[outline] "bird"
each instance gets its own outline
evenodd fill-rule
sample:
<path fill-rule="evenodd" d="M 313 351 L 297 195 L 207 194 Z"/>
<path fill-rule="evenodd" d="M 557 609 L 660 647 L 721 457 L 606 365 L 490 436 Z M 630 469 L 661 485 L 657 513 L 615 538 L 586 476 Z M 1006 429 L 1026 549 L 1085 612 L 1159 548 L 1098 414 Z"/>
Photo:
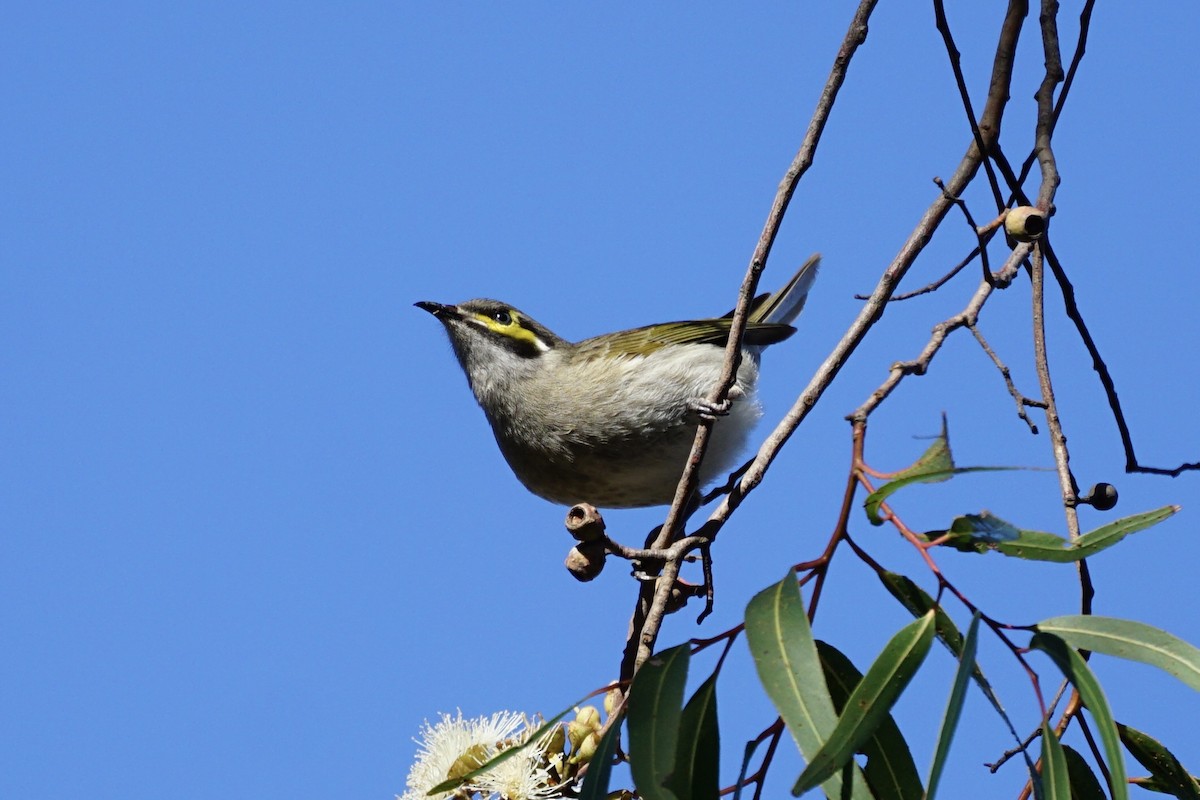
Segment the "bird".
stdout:
<path fill-rule="evenodd" d="M 705 486 L 734 466 L 762 412 L 755 393 L 762 349 L 789 338 L 818 271 L 820 255 L 813 255 L 778 292 L 757 296 L 750 306 L 738 373 L 725 406 L 714 406 L 705 399 L 721 374 L 733 311 L 721 317 L 653 324 L 570 342 L 518 309 L 496 299 L 474 299 L 456 305 L 425 301 L 414 303 L 442 323 L 472 392 L 490 424 L 501 453 L 520 482 L 535 495 L 564 506 L 585 502 L 600 508 L 619 509 L 671 504 L 701 418 L 715 419 L 699 478 Z"/>

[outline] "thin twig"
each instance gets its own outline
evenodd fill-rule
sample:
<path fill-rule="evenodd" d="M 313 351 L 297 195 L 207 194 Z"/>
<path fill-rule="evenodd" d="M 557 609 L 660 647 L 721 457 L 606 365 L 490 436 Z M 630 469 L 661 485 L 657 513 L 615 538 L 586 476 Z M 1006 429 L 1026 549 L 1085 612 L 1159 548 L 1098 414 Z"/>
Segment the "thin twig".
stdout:
<path fill-rule="evenodd" d="M 788 205 L 802 176 L 812 163 L 822 134 L 854 54 L 867 37 L 868 20 L 878 0 L 861 0 L 837 55 L 800 148 L 780 184 L 739 293 L 739 298 L 733 314 L 722 374 L 708 399 L 715 404 L 724 403 L 735 380 L 741 356 L 740 344 L 747 319 L 748 309 Z M 621 667 L 621 677 L 629 678 L 652 653 L 671 588 L 680 565 L 668 563 L 655 583 L 642 586 L 630 626 L 629 636 Z M 686 505 L 697 493 L 699 467 L 708 444 L 712 422 L 700 423 L 673 502 L 655 543 L 658 548 L 671 541 L 676 534 Z"/>
<path fill-rule="evenodd" d="M 1050 439 L 1060 486 L 1069 537 L 1072 541 L 1079 537 L 1080 531 L 1076 506 L 1078 501 L 1078 488 L 1069 466 L 1069 453 L 1058 412 L 1050 374 L 1046 347 L 1043 302 L 1043 258 L 1041 248 L 1036 246 L 1033 253 L 1032 286 L 1032 312 L 1035 367 L 1038 377 Z"/>
<path fill-rule="evenodd" d="M 1016 403 L 1018 417 L 1027 423 L 1032 433 L 1036 435 L 1038 431 L 1036 424 L 1031 420 L 1025 410 L 1026 407 L 1045 408 L 1045 402 L 1028 398 L 1017 389 L 1012 379 L 1010 370 L 994 351 L 979 330 L 977 324 L 971 324 L 967 326 L 985 352 L 993 362 L 1000 372 L 1010 394 Z"/>
<path fill-rule="evenodd" d="M 1166 468 L 1142 465 L 1138 460 L 1135 452 L 1131 434 L 1118 397 L 1114 381 L 1084 320 L 1077 304 L 1074 289 L 1049 242 L 1045 242 L 1043 246 L 1047 263 L 1062 293 L 1067 317 L 1073 321 L 1080 338 L 1092 359 L 1092 365 L 1101 383 L 1118 429 L 1126 459 L 1125 472 L 1163 475 L 1177 478 L 1183 471 L 1200 470 L 1200 462 L 1185 462 L 1173 468 Z"/>
<path fill-rule="evenodd" d="M 893 364 L 886 379 L 849 417 L 854 420 L 865 420 L 907 375 L 923 375 L 949 333 L 961 327 L 972 327 L 976 324 L 980 311 L 998 285 L 1007 285 L 1029 251 L 1030 245 L 1022 245 L 1013 251 L 1005 266 L 996 274 L 994 282 L 981 281 L 975 293 L 962 312 L 934 326 L 929 340 L 916 359 Z"/>
<path fill-rule="evenodd" d="M 935 22 L 937 29 L 942 35 L 961 100 L 976 145 L 985 156 L 983 163 L 998 211 L 1006 206 L 998 182 L 989 160 L 991 145 L 999 139 L 1000 128 L 998 123 L 986 130 L 986 139 L 983 127 L 976 119 L 965 80 L 961 68 L 961 56 L 954 41 L 945 13 L 943 0 L 934 0 Z"/>
<path fill-rule="evenodd" d="M 888 299 L 894 294 L 896 287 L 930 239 L 953 204 L 940 193 L 918 222 L 900 251 L 882 275 L 874 291 L 845 334 L 817 370 L 792 407 L 764 441 L 742 479 L 714 510 L 700 531 L 712 539 L 748 494 L 758 485 L 781 448 L 816 403 L 865 336 L 882 315 Z M 997 45 L 988 97 L 979 126 L 984 130 L 997 129 L 1009 96 L 1014 56 L 1027 6 L 1018 0 L 1010 0 Z M 960 193 L 976 174 L 984 155 L 973 141 L 946 186 L 951 195 Z"/>

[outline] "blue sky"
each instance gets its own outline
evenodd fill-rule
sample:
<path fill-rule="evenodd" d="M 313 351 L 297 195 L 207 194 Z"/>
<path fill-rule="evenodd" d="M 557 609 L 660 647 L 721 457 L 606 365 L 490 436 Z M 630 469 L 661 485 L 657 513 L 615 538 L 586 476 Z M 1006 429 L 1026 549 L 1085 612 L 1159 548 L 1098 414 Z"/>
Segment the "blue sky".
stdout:
<path fill-rule="evenodd" d="M 7 9 L 0 35 L 3 290 L 0 294 L 0 542 L 0 796 L 30 798 L 389 797 L 403 789 L 420 721 L 457 708 L 472 716 L 504 708 L 552 713 L 615 675 L 634 590 L 619 564 L 586 586 L 565 575 L 562 510 L 526 493 L 506 469 L 437 324 L 411 303 L 502 296 L 570 339 L 639 324 L 726 311 L 730 306 L 778 182 L 797 147 L 853 8 L 848 4 L 729 6 L 503 4 L 43 4 Z M 1197 159 L 1182 139 L 1195 127 L 1196 8 L 1180 4 L 1169 16 L 1099 3 L 1084 63 L 1054 140 L 1063 180 L 1051 235 L 1119 389 L 1142 461 L 1165 466 L 1200 459 L 1193 237 Z M 771 257 L 764 285 L 780 283 L 809 252 L 822 251 L 825 265 L 796 337 L 766 355 L 762 390 L 768 425 L 785 410 L 860 308 L 852 294 L 869 290 L 961 156 L 969 136 L 929 7 L 882 3 Z M 959 311 L 976 284 L 971 269 L 936 295 L 892 308 L 726 530 L 716 550 L 717 613 L 699 629 L 690 610 L 667 624 L 664 645 L 734 625 L 752 594 L 819 550 L 835 519 L 849 453 L 847 414 L 881 382 L 891 362 L 916 356 L 933 324 Z M 1049 291 L 1051 361 L 1079 483 L 1114 482 L 1122 497 L 1115 513 L 1082 512 L 1085 530 L 1124 514 L 1180 502 L 1185 512 L 1093 560 L 1098 612 L 1142 619 L 1200 643 L 1193 570 L 1199 477 L 1124 476 L 1121 446 L 1086 356 Z M 908 380 L 872 419 L 867 457 L 879 469 L 897 469 L 918 455 L 946 412 L 960 464 L 1050 465 L 1049 443 L 1017 420 L 998 373 L 961 331 L 922 378 Z M 912 526 L 926 530 L 983 507 L 1026 527 L 1063 531 L 1053 475 L 1031 472 L 917 488 L 897 502 Z M 945 553 L 938 560 L 955 582 L 994 616 L 1018 624 L 1077 608 L 1070 568 Z M 1197 771 L 1200 697 L 1151 668 L 1095 658 L 1118 718 L 1157 736 Z M 848 556 L 835 563 L 816 629 L 864 667 L 906 616 Z M 983 767 L 1011 744 L 978 695 L 967 704 L 973 725 L 955 745 L 945 787 L 1009 798 L 1021 783 L 1016 764 L 989 778 Z M 1028 395 L 1035 393 L 1025 281 L 989 304 L 980 325 Z M 774 718 L 739 647 L 721 683 L 726 762 Z M 953 668 L 938 651 L 896 711 L 924 770 Z M 1000 10 L 960 2 L 950 12 L 977 109 L 982 104 Z M 1003 143 L 1012 160 L 1028 153 L 1042 58 L 1032 22 L 1023 39 Z M 1023 732 L 1036 726 L 1033 698 L 1010 656 L 985 640 L 983 661 Z M 908 277 L 912 289 L 941 274 L 973 246 L 965 224 L 952 217 Z M 858 517 L 854 531 L 878 560 L 931 586 L 908 546 Z M 636 543 L 663 515 L 655 509 L 610 514 L 614 535 Z M 785 741 L 769 795 L 791 784 L 799 764 Z M 1063 49 L 1073 48 L 1078 8 L 1063 4 Z M 966 197 L 981 220 L 990 206 L 981 184 Z"/>

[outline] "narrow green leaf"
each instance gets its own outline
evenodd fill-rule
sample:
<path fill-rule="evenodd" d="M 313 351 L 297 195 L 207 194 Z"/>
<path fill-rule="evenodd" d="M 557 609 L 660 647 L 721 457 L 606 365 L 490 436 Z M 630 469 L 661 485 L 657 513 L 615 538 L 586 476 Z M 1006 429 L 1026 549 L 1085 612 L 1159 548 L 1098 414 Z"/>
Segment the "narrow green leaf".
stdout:
<path fill-rule="evenodd" d="M 990 466 L 977 466 L 938 470 L 922 473 L 908 474 L 904 477 L 891 480 L 871 493 L 863 503 L 869 520 L 874 525 L 882 525 L 884 521 L 879 514 L 879 508 L 886 499 L 901 488 L 916 483 L 929 483 L 946 481 L 957 475 L 981 472 L 1006 471 L 1029 469 L 1022 467 Z"/>
<path fill-rule="evenodd" d="M 835 728 L 817 754 L 813 756 L 793 787 L 793 794 L 797 795 L 823 782 L 852 760 L 855 753 L 872 734 L 913 676 L 928 653 L 934 636 L 934 613 L 930 613 L 902 628 L 888 643 L 851 695 Z"/>
<path fill-rule="evenodd" d="M 1040 631 L 1031 638 L 1030 648 L 1041 650 L 1047 654 L 1079 692 L 1084 704 L 1091 714 L 1104 746 L 1111 783 L 1109 788 L 1114 800 L 1127 800 L 1126 774 L 1123 757 L 1115 724 L 1106 698 L 1099 683 L 1082 657 L 1063 640 L 1051 633 Z"/>
<path fill-rule="evenodd" d="M 1129 534 L 1144 530 L 1165 520 L 1181 510 L 1181 506 L 1169 505 L 1157 509 L 1121 518 L 1082 535 L 1077 543 L 1082 549 L 1095 548 L 1099 550 L 1110 546 Z"/>
<path fill-rule="evenodd" d="M 1054 634 L 1073 647 L 1146 663 L 1164 670 L 1194 689 L 1200 690 L 1200 649 L 1167 632 L 1144 623 L 1110 617 L 1086 615 L 1064 615 L 1045 620 L 1034 626 L 1039 630 Z"/>
<path fill-rule="evenodd" d="M 612 722 L 597 746 L 597 750 L 589 762 L 579 796 L 579 800 L 603 800 L 607 797 L 614 756 L 620 733 L 621 719 Z"/>
<path fill-rule="evenodd" d="M 748 605 L 745 617 L 746 636 L 760 680 L 804 757 L 811 760 L 836 726 L 837 720 L 830 694 L 823 678 L 820 662 L 794 573 L 789 571 L 783 580 L 757 594 Z M 854 769 L 851 796 L 857 800 L 868 800 L 870 795 L 860 770 Z M 843 782 L 840 775 L 832 775 L 823 788 L 829 798 L 843 798 Z"/>
<path fill-rule="evenodd" d="M 961 714 L 968 682 L 975 669 L 975 656 L 980 615 L 977 611 L 973 616 L 969 627 L 945 712 L 927 782 L 926 800 L 934 800 L 936 790 Z"/>
<path fill-rule="evenodd" d="M 924 792 L 910 749 L 895 721 L 889 713 L 880 723 L 873 736 L 864 743 L 859 752 L 867 758 L 863 770 L 868 786 L 875 797 L 893 800 L 922 800 Z M 831 645 L 818 640 L 816 644 L 835 710 L 841 715 L 849 698 L 862 679 L 862 674 L 845 655 Z"/>
<path fill-rule="evenodd" d="M 1071 793 L 1072 800 L 1107 800 L 1105 793 L 1102 788 L 1100 782 L 1083 756 L 1065 744 L 1062 748 L 1066 759 L 1071 787 Z"/>
<path fill-rule="evenodd" d="M 1180 506 L 1165 506 L 1159 509 L 1123 518 L 1083 535 L 1073 542 L 1052 533 L 1021 529 L 987 512 L 977 515 L 966 515 L 955 518 L 947 531 L 932 531 L 926 535 L 933 539 L 947 533 L 951 537 L 943 544 L 962 551 L 983 553 L 995 551 L 1007 556 L 1029 560 L 1068 563 L 1091 557 L 1121 541 L 1125 536 L 1148 528 L 1171 516 L 1179 510 Z"/>
<path fill-rule="evenodd" d="M 935 482 L 947 480 L 953 475 L 954 464 L 948 441 L 948 427 L 946 417 L 943 413 L 941 432 L 918 460 L 908 467 L 894 474 L 891 480 L 870 495 L 865 502 L 866 513 L 871 523 L 879 526 L 883 521 L 879 518 L 878 511 L 880 504 L 893 492 L 912 482 Z"/>
<path fill-rule="evenodd" d="M 906 576 L 891 572 L 885 572 L 879 575 L 884 585 L 914 616 L 919 617 L 933 609 L 935 616 L 936 636 L 957 660 L 962 657 L 964 641 L 962 635 L 953 621 L 940 606 L 936 605 L 932 597 Z M 994 691 L 977 664 L 973 667 L 972 676 L 990 702 L 1007 725 L 1015 741 L 1020 742 L 1020 737 Z M 1032 759 L 1027 763 L 1032 768 Z"/>
<path fill-rule="evenodd" d="M 1071 800 L 1071 788 L 1068 767 L 1063 749 L 1052 727 L 1044 721 L 1042 732 L 1042 747 L 1041 751 L 1042 767 L 1042 783 L 1044 800 Z"/>
<path fill-rule="evenodd" d="M 1117 723 L 1118 731 L 1122 742 L 1131 755 L 1157 779 L 1163 790 L 1182 800 L 1200 800 L 1200 787 L 1197 783 L 1171 752 L 1154 738 L 1133 728 Z"/>
<path fill-rule="evenodd" d="M 667 786 L 679 798 L 699 800 L 717 800 L 719 796 L 719 738 L 715 689 L 717 674 L 715 672 L 703 682 L 684 707 L 680 721 L 679 735 L 674 770 L 667 782 Z"/>
<path fill-rule="evenodd" d="M 1170 788 L 1159 779 L 1152 776 L 1147 776 L 1143 777 L 1133 777 L 1129 779 L 1129 783 L 1146 790 L 1166 794 L 1171 794 Z M 1192 776 L 1194 781 L 1200 782 L 1200 777 Z"/>
<path fill-rule="evenodd" d="M 1019 539 L 1022 531 L 1015 526 L 985 510 L 977 515 L 963 515 L 953 520 L 949 533 L 965 538 L 971 542 L 997 543 Z"/>
<path fill-rule="evenodd" d="M 646 661 L 634 676 L 628 699 L 627 722 L 630 747 L 630 767 L 635 786 L 644 800 L 675 800 L 675 795 L 664 785 L 674 768 L 681 713 L 688 666 L 690 645 L 685 643 L 657 654 Z"/>

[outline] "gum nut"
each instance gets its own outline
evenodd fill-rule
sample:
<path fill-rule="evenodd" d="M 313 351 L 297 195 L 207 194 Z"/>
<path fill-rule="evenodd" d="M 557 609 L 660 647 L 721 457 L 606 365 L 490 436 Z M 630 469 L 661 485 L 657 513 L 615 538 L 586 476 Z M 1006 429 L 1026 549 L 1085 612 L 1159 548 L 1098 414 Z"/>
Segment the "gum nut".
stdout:
<path fill-rule="evenodd" d="M 589 582 L 599 575 L 604 566 L 606 555 L 602 545 L 598 547 L 593 547 L 599 542 L 585 542 L 571 548 L 565 561 L 565 566 L 572 576 L 582 582 Z"/>
<path fill-rule="evenodd" d="M 1016 240 L 1020 242 L 1032 242 L 1042 237 L 1046 229 L 1046 213 L 1033 206 L 1020 206 L 1010 210 L 1005 218 L 1005 228 L 1007 233 Z"/>
<path fill-rule="evenodd" d="M 595 541 L 603 537 L 606 529 L 606 525 L 600 512 L 592 505 L 585 503 L 575 505 L 569 509 L 565 521 L 565 525 L 569 533 L 577 540 L 583 542 Z"/>

